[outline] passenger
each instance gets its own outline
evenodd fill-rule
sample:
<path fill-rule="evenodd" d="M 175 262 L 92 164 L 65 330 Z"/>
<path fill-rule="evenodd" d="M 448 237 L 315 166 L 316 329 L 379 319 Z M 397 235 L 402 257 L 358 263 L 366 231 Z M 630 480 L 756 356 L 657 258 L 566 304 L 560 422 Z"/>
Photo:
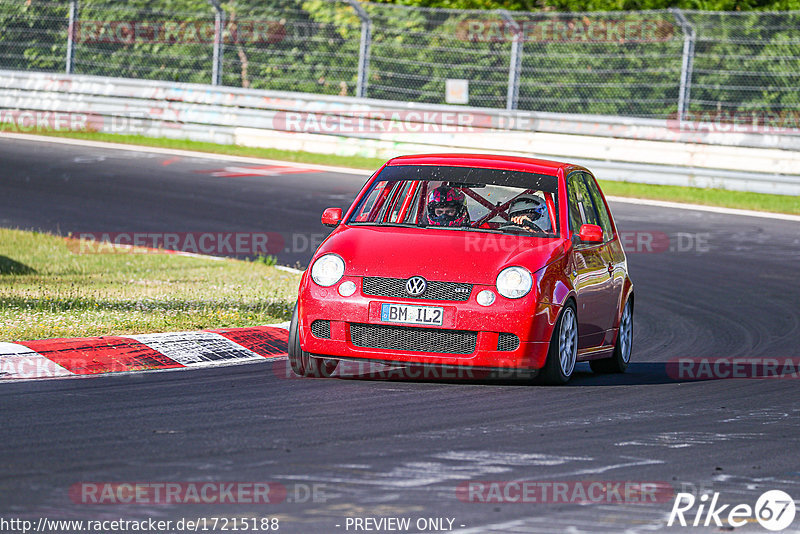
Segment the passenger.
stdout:
<path fill-rule="evenodd" d="M 526 194 L 522 194 L 514 200 L 509 209 L 508 214 L 512 223 L 532 231 L 543 232 L 551 232 L 552 230 L 546 201 L 538 195 Z"/>

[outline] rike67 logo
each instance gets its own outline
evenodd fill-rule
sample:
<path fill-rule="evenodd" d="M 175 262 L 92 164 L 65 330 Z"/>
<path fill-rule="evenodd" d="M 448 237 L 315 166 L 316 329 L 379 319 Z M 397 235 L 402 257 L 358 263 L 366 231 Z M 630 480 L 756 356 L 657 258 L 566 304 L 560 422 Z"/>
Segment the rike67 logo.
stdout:
<path fill-rule="evenodd" d="M 719 493 L 715 492 L 708 503 L 709 495 L 705 494 L 698 499 L 691 493 L 677 493 L 669 518 L 667 525 L 672 527 L 676 520 L 680 526 L 711 526 L 712 522 L 718 527 L 723 527 L 723 520 L 731 527 L 741 527 L 754 519 L 763 527 L 771 531 L 780 531 L 790 526 L 795 517 L 796 507 L 794 502 L 790 495 L 780 490 L 770 490 L 760 495 L 753 508 L 748 504 L 738 504 L 734 506 L 729 504 L 719 505 Z M 696 511 L 692 509 L 698 504 Z"/>

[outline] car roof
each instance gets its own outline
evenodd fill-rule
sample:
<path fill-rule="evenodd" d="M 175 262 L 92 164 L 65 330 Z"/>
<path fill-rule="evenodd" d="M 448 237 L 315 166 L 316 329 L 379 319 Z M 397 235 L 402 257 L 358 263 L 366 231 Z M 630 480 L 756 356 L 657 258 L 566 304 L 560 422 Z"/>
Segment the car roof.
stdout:
<path fill-rule="evenodd" d="M 386 166 L 405 165 L 435 165 L 486 168 L 521 171 L 547 175 L 557 176 L 559 169 L 563 169 L 565 177 L 571 170 L 587 170 L 582 167 L 574 164 L 538 159 L 515 156 L 486 154 L 443 153 L 445 154 L 431 154 L 409 155 L 393 158 L 387 162 Z"/>

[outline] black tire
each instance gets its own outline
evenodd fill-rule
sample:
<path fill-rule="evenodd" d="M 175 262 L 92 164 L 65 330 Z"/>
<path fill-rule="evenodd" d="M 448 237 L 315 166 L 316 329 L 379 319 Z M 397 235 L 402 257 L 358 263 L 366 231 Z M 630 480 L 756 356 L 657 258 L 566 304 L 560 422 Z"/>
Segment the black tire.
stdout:
<path fill-rule="evenodd" d="M 632 350 L 633 332 L 633 306 L 630 299 L 626 302 L 620 322 L 617 340 L 612 357 L 590 361 L 590 366 L 593 372 L 600 374 L 624 373 L 629 365 Z"/>
<path fill-rule="evenodd" d="M 298 318 L 298 305 L 295 306 L 289 328 L 288 351 L 287 349 L 288 357 L 292 370 L 296 375 L 304 377 L 330 377 L 335 370 L 338 364 L 338 360 L 325 359 L 313 356 L 301 348 L 298 330 L 299 319 Z"/>
<path fill-rule="evenodd" d="M 298 331 L 298 305 L 295 305 L 290 323 L 287 354 L 293 372 L 299 376 L 305 376 L 305 371 L 306 367 L 305 363 L 306 359 L 304 353 L 300 347 Z"/>
<path fill-rule="evenodd" d="M 577 357 L 578 332 L 577 317 L 574 304 L 570 300 L 562 310 L 552 335 L 545 365 L 540 374 L 540 382 L 547 385 L 563 385 L 567 383 L 573 374 Z"/>

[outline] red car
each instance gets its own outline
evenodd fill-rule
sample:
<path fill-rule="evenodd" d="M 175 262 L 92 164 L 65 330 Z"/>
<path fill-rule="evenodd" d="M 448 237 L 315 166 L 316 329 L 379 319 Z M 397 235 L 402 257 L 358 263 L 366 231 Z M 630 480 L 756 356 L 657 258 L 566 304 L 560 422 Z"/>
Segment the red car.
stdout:
<path fill-rule="evenodd" d="M 484 370 L 524 371 L 551 385 L 567 383 L 578 361 L 588 360 L 594 372 L 624 372 L 631 356 L 634 295 L 624 252 L 606 201 L 593 175 L 581 166 L 519 157 L 488 155 L 442 154 L 397 157 L 389 161 L 370 178 L 346 214 L 336 207 L 324 210 L 322 223 L 336 228 L 318 248 L 301 280 L 298 303 L 290 325 L 288 357 L 295 373 L 302 376 L 329 376 L 341 360 L 408 365 L 453 366 Z"/>

